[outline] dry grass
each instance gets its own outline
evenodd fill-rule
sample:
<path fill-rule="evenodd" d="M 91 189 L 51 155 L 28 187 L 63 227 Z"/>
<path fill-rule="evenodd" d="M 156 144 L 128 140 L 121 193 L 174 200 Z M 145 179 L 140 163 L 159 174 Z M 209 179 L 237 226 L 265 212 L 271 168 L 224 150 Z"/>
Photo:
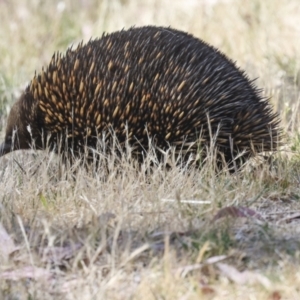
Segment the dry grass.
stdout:
<path fill-rule="evenodd" d="M 109 176 L 79 168 L 76 173 L 60 166 L 57 156 L 46 152 L 15 152 L 0 159 L 0 299 L 235 299 L 298 299 L 300 295 L 300 234 L 299 217 L 300 213 L 299 186 L 300 173 L 299 99 L 300 8 L 297 0 L 254 0 L 248 1 L 218 0 L 187 1 L 87 0 L 76 1 L 1 0 L 0 5 L 0 127 L 3 139 L 6 116 L 14 100 L 33 74 L 49 61 L 54 51 L 63 50 L 72 43 L 118 29 L 147 24 L 165 25 L 188 31 L 218 47 L 247 71 L 252 78 L 259 77 L 257 81 L 280 114 L 286 135 L 286 144 L 271 165 L 249 164 L 241 173 L 231 176 L 226 171 L 216 176 L 209 164 L 200 170 L 185 170 L 175 167 L 169 170 L 158 164 L 149 172 L 144 172 L 149 167 L 146 163 L 139 169 L 126 159 L 115 165 L 111 159 Z M 204 200 L 210 203 L 184 203 L 184 200 Z"/>

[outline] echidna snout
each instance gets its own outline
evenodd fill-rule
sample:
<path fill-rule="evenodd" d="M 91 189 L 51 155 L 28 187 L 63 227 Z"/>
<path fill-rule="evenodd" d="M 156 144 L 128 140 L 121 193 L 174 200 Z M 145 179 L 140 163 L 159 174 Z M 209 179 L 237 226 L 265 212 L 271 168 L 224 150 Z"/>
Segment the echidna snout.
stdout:
<path fill-rule="evenodd" d="M 0 156 L 1 156 L 15 150 L 24 149 L 30 149 L 30 134 L 26 125 L 23 121 L 23 117 L 24 113 L 21 108 L 22 107 L 21 103 L 21 99 L 15 103 L 12 107 L 10 113 L 8 117 L 6 131 L 5 140 L 0 146 Z"/>
<path fill-rule="evenodd" d="M 44 149 L 46 144 L 57 153 L 59 142 L 65 155 L 81 155 L 84 151 L 84 145 L 96 148 L 98 138 L 113 129 L 121 145 L 128 141 L 140 154 L 148 149 L 149 137 L 153 140 L 156 148 L 165 149 L 171 146 L 186 154 L 198 152 L 200 142 L 203 148 L 211 144 L 211 136 L 215 137 L 215 146 L 229 164 L 242 151 L 245 159 L 257 152 L 276 150 L 280 139 L 279 120 L 267 100 L 242 71 L 237 68 L 234 63 L 218 50 L 189 34 L 169 28 L 151 26 L 119 31 L 79 45 L 76 49 L 68 49 L 65 55 L 58 53 L 54 54 L 49 65 L 34 77 L 10 113 L 4 142 L 0 148 L 0 156 L 17 149 L 29 149 L 33 143 L 37 149 Z"/>

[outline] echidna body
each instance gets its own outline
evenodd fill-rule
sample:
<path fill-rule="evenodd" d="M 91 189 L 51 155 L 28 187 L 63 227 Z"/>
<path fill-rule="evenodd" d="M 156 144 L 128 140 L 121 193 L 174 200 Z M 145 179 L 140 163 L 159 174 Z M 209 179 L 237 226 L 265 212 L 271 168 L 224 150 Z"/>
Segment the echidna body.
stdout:
<path fill-rule="evenodd" d="M 55 53 L 48 67 L 34 77 L 17 102 L 13 106 L 8 119 L 5 140 L 0 149 L 0 155 L 19 149 L 29 149 L 33 145 L 40 150 L 47 146 L 58 152 L 58 143 L 61 142 L 61 150 L 68 156 L 83 154 L 85 144 L 91 148 L 96 147 L 98 138 L 113 129 L 121 145 L 127 140 L 140 153 L 147 151 L 150 137 L 157 149 L 167 149 L 170 145 L 192 154 L 199 150 L 199 145 L 208 146 L 215 137 L 214 144 L 229 163 L 238 153 L 243 152 L 246 159 L 255 152 L 275 150 L 279 139 L 279 121 L 268 102 L 243 72 L 221 52 L 189 34 L 169 28 L 155 27 L 141 27 L 112 33 L 78 46 L 76 50 L 68 49 L 65 55 Z"/>

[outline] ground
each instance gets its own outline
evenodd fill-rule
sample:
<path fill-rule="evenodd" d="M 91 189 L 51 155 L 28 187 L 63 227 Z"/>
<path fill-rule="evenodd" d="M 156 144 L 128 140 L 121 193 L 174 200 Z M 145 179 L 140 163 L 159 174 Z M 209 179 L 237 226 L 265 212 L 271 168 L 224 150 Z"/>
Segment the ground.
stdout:
<path fill-rule="evenodd" d="M 284 143 L 268 162 L 257 159 L 249 161 L 240 172 L 233 174 L 224 171 L 217 175 L 209 163 L 201 169 L 164 168 L 160 163 L 147 173 L 147 163 L 138 169 L 133 162 L 124 159 L 115 163 L 116 157 L 111 157 L 108 176 L 81 168 L 75 172 L 59 164 L 59 158 L 50 152 L 18 151 L 0 158 L 0 299 L 272 299 L 300 299 L 300 293 L 300 198 L 299 193 L 300 171 L 299 98 L 300 8 L 297 0 L 233 0 L 171 1 L 129 0 L 37 1 L 13 0 L 0 2 L 0 137 L 3 141 L 7 115 L 13 103 L 37 70 L 48 63 L 55 51 L 65 51 L 68 46 L 119 29 L 151 24 L 169 26 L 189 32 L 220 49 L 236 62 L 263 91 L 279 114 L 284 133 Z"/>

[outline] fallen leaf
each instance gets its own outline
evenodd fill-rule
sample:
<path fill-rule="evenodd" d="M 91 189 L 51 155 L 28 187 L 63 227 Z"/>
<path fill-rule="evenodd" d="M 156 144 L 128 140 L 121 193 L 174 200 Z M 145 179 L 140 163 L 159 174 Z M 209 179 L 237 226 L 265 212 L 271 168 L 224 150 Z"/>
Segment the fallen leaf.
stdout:
<path fill-rule="evenodd" d="M 260 214 L 254 210 L 246 207 L 229 206 L 219 210 L 215 216 L 214 215 L 213 221 L 215 221 L 221 218 L 225 217 L 240 218 L 240 217 L 249 218 L 249 217 L 261 220 L 265 220 L 264 219 L 261 214 Z"/>
<path fill-rule="evenodd" d="M 274 293 L 273 291 L 269 297 L 269 300 L 281 300 L 282 298 L 282 297 L 279 291 L 274 291 Z"/>
<path fill-rule="evenodd" d="M 215 289 L 214 289 L 211 287 L 207 285 L 206 286 L 202 286 L 201 289 L 202 294 L 206 295 L 210 295 L 215 293 Z"/>

